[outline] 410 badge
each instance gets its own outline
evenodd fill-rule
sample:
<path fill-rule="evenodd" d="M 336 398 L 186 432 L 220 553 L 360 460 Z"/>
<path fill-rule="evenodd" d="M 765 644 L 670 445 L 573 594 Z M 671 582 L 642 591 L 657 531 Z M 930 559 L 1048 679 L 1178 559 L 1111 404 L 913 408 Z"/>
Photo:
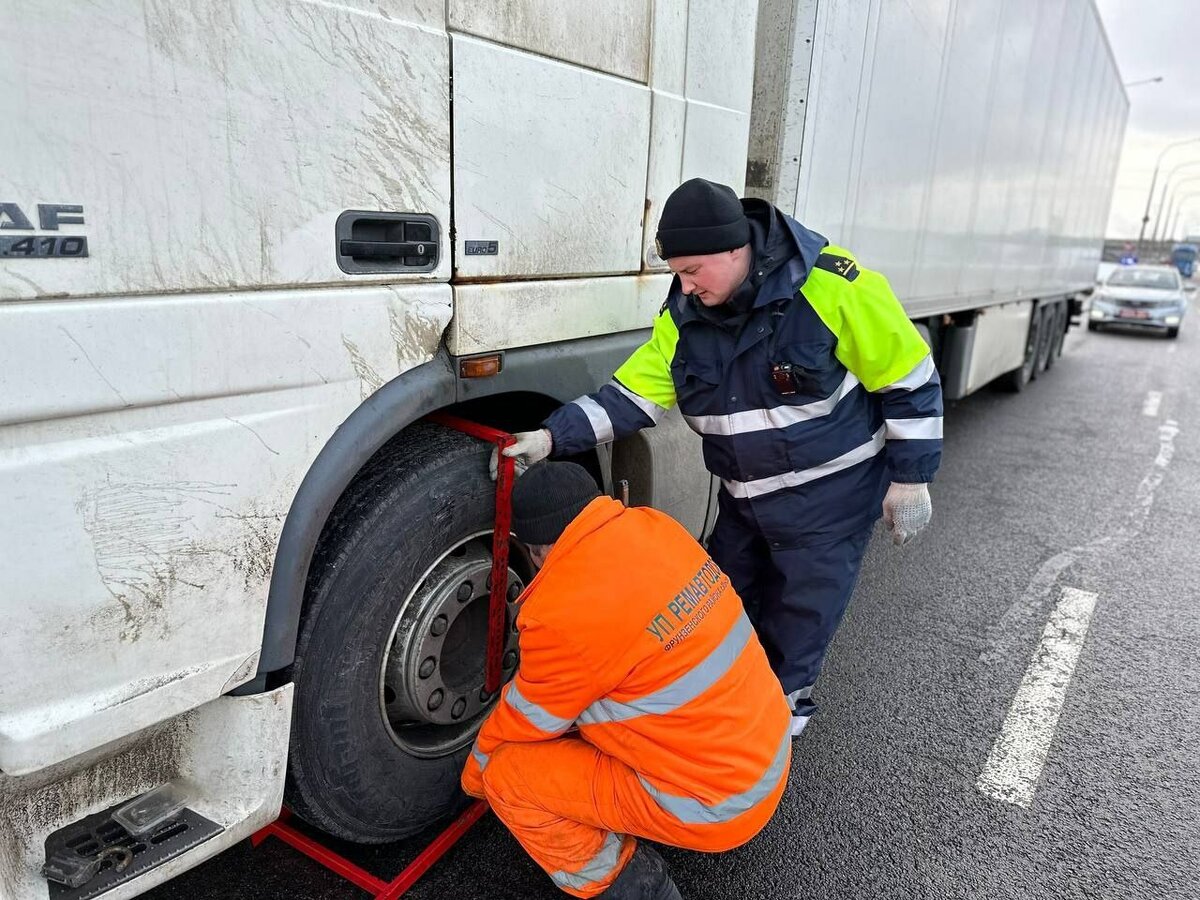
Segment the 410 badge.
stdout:
<path fill-rule="evenodd" d="M 88 257 L 88 245 L 86 236 L 0 236 L 0 258 Z"/>

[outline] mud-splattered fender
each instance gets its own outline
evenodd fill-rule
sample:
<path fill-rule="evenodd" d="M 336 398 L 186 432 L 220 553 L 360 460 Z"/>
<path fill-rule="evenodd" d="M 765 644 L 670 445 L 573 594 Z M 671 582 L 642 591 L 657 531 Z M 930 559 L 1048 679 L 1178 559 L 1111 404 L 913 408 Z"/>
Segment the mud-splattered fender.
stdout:
<path fill-rule="evenodd" d="M 286 667 L 293 661 L 308 569 L 322 529 L 338 498 L 359 470 L 381 446 L 403 428 L 432 411 L 453 403 L 456 398 L 456 379 L 449 359 L 443 350 L 429 362 L 411 369 L 379 388 L 345 420 L 318 455 L 301 484 L 286 517 L 275 556 L 257 677 L 233 693 L 254 693 L 264 689 L 266 674 Z"/>

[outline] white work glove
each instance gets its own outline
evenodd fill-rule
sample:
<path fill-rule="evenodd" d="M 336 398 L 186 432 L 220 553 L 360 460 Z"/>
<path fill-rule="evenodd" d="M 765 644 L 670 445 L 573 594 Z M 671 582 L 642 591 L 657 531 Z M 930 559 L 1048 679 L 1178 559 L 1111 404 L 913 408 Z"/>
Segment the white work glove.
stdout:
<path fill-rule="evenodd" d="M 514 433 L 515 442 L 503 450 L 505 456 L 515 459 L 515 475 L 520 475 L 530 466 L 548 457 L 552 449 L 552 440 L 550 432 L 546 429 L 540 429 L 536 431 Z M 491 479 L 496 480 L 498 473 L 498 452 L 494 449 L 490 457 L 489 468 Z"/>
<path fill-rule="evenodd" d="M 883 501 L 882 510 L 884 523 L 891 533 L 894 545 L 902 545 L 926 527 L 932 519 L 932 506 L 927 484 L 921 483 L 902 483 L 892 482 Z"/>

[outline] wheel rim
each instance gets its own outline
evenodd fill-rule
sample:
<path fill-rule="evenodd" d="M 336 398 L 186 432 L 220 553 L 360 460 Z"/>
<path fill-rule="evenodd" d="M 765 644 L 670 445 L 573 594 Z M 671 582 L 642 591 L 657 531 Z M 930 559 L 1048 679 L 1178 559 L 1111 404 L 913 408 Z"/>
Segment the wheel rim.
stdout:
<path fill-rule="evenodd" d="M 482 532 L 455 543 L 432 564 L 406 598 L 388 641 L 380 676 L 380 704 L 384 723 L 396 744 L 411 755 L 440 758 L 468 744 L 497 697 L 485 691 L 484 680 L 491 567 L 491 532 Z M 507 681 L 517 666 L 516 600 L 533 569 L 523 550 L 514 542 L 511 547 L 507 586 L 507 607 L 502 676 Z"/>

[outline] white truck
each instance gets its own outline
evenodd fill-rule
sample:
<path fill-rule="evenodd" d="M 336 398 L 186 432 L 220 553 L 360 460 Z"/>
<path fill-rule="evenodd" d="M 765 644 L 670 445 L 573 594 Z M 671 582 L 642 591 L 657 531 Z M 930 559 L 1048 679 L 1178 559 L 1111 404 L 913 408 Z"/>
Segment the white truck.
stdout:
<path fill-rule="evenodd" d="M 770 200 L 885 273 L 932 345 L 951 399 L 1004 375 L 1018 388 L 1054 362 L 1075 296 L 1092 286 L 1128 104 L 1092 0 L 447 0 L 74 0 L 7 4 L 0 33 L 0 853 L 0 898 L 129 898 L 215 854 L 275 818 L 283 800 L 313 824 L 353 841 L 387 841 L 425 828 L 459 804 L 458 771 L 493 697 L 482 687 L 493 497 L 484 444 L 423 420 L 439 409 L 511 431 L 532 428 L 553 408 L 599 385 L 643 338 L 672 278 L 652 250 L 659 209 L 676 184 L 698 174 Z M 582 458 L 605 488 L 627 480 L 632 502 L 661 506 L 701 536 L 711 524 L 714 495 L 694 438 L 676 415 L 654 429 Z M 180 801 L 126 829 L 111 815 L 167 784 Z M 512 598 L 532 572 L 518 551 L 508 574 Z M 511 632 L 504 672 L 517 664 Z"/>

